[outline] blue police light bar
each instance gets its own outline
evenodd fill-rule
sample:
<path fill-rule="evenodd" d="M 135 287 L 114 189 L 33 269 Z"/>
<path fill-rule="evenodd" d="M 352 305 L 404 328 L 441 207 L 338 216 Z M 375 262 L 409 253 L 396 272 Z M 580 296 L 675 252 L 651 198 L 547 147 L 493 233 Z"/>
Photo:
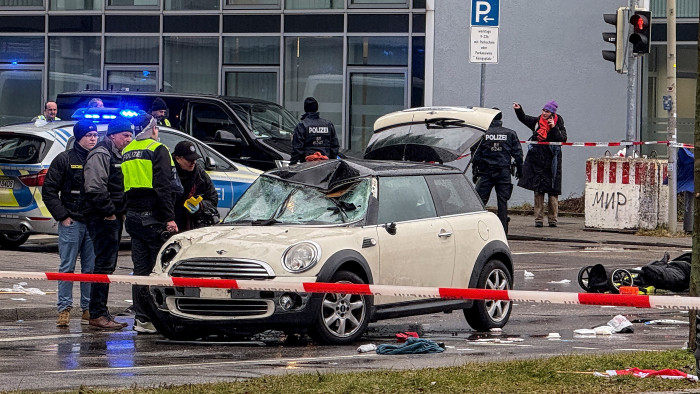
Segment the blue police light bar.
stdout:
<path fill-rule="evenodd" d="M 109 108 L 80 108 L 75 111 L 71 117 L 72 119 L 79 120 L 84 119 L 93 121 L 95 123 L 108 123 L 120 116 L 128 118 L 132 118 L 139 115 L 141 112 L 129 109 Z"/>

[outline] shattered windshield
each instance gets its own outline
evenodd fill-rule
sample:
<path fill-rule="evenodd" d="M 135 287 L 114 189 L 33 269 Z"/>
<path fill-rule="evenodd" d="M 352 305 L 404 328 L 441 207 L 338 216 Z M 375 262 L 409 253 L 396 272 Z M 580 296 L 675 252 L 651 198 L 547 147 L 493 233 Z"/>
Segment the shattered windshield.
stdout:
<path fill-rule="evenodd" d="M 229 101 L 229 104 L 236 114 L 258 138 L 270 138 L 291 140 L 293 132 L 297 122 L 291 114 L 285 109 L 277 105 L 261 103 L 242 103 Z"/>
<path fill-rule="evenodd" d="M 291 224 L 306 224 L 321 225 L 351 223 L 363 219 L 366 213 L 371 188 L 369 179 L 365 178 L 351 184 L 345 185 L 328 193 L 323 192 L 317 189 L 273 178 L 262 176 L 255 181 L 229 213 L 223 222 L 224 224 L 247 223 L 254 225 L 271 225 L 276 223 Z"/>

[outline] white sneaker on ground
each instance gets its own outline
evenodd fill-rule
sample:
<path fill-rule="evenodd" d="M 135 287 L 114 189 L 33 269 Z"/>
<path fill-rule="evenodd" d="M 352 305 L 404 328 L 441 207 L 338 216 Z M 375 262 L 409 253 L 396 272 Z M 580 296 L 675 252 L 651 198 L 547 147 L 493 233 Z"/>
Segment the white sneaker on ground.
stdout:
<path fill-rule="evenodd" d="M 137 319 L 134 320 L 133 330 L 139 333 L 149 334 L 153 334 L 157 333 L 157 331 L 153 324 L 150 322 L 143 322 Z"/>

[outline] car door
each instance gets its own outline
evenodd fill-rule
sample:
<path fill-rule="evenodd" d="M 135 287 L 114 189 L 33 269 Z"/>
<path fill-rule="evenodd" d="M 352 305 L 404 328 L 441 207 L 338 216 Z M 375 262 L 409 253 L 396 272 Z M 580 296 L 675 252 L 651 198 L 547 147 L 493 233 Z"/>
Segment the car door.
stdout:
<path fill-rule="evenodd" d="M 192 142 L 198 149 L 198 153 L 203 157 L 197 160 L 198 164 L 206 169 L 217 191 L 219 200 L 217 207 L 220 217 L 224 217 L 238 198 L 234 198 L 234 185 L 229 173 L 237 170 L 235 166 L 218 153 L 207 147 L 203 143 L 184 134 L 161 127 L 159 134 L 159 140 L 172 152 L 177 144 L 181 141 L 186 140 Z M 213 159 L 214 168 L 205 168 L 205 158 L 209 157 Z"/>
<path fill-rule="evenodd" d="M 436 208 L 438 216 L 448 221 L 453 232 L 453 239 L 455 243 L 455 262 L 451 286 L 464 288 L 468 286 L 476 260 L 486 244 L 484 237 L 488 234 L 488 227 L 486 217 L 492 215 L 485 210 L 478 195 L 463 174 L 440 175 L 426 176 L 426 180 L 431 191 Z"/>
<path fill-rule="evenodd" d="M 380 271 L 378 283 L 388 285 L 439 287 L 450 285 L 453 271 L 455 255 L 455 244 L 450 225 L 448 221 L 437 216 L 435 206 L 426 182 L 423 176 L 379 177 L 378 198 L 378 236 Z M 400 301 L 395 298 L 392 302 Z M 387 300 L 378 300 L 379 303 Z"/>

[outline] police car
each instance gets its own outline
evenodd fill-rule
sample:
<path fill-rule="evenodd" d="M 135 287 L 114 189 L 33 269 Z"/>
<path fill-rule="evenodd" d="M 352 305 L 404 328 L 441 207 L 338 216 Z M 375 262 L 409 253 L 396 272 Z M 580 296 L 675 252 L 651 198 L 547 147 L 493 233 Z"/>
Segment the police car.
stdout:
<path fill-rule="evenodd" d="M 53 159 L 61 152 L 71 147 L 74 141 L 72 129 L 76 121 L 66 121 L 23 123 L 0 127 L 0 248 L 15 248 L 23 244 L 31 234 L 57 234 L 57 223 L 51 216 L 42 199 L 41 190 L 48 169 Z M 194 143 L 202 159 L 197 160 L 206 169 L 219 195 L 218 209 L 221 217 L 225 216 L 241 195 L 262 172 L 258 170 L 233 162 L 193 137 L 171 128 L 160 126 L 159 131 L 159 139 L 172 152 L 176 144 L 185 139 Z M 105 108 L 77 111 L 75 116 L 93 120 L 98 126 L 98 131 L 102 137 L 106 131 L 108 123 L 118 114 L 135 116 L 137 112 Z"/>

